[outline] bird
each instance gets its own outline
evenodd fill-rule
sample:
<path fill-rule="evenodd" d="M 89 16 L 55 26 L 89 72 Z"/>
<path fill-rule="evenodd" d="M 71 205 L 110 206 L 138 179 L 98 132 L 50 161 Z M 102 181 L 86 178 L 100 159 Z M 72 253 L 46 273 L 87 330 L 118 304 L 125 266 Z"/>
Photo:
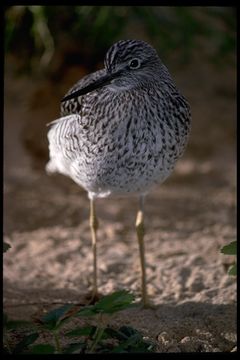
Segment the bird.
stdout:
<path fill-rule="evenodd" d="M 191 125 L 191 117 L 190 106 L 186 99 L 179 91 L 167 68 L 163 63 L 154 47 L 142 40 L 129 39 L 118 41 L 111 46 L 105 55 L 103 68 L 87 75 L 80 79 L 66 94 L 61 101 L 61 112 L 60 117 L 49 124 L 48 138 L 49 148 L 49 160 L 46 166 L 47 174 L 56 172 L 68 176 L 77 184 L 87 191 L 90 204 L 90 216 L 89 220 L 91 232 L 93 259 L 93 270 L 92 299 L 99 297 L 98 286 L 97 261 L 97 232 L 99 225 L 95 207 L 97 198 L 116 197 L 137 197 L 139 201 L 135 225 L 139 248 L 141 276 L 141 297 L 143 306 L 147 307 L 150 303 L 147 287 L 144 235 L 145 235 L 144 212 L 144 205 L 146 196 L 153 188 L 167 179 L 172 172 L 178 159 L 182 156 L 188 142 Z"/>

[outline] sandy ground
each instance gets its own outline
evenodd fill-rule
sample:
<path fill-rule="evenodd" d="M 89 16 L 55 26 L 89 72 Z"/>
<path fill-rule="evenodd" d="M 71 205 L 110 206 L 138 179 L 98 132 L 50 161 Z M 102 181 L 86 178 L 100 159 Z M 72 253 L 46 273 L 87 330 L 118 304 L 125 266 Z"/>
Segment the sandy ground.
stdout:
<path fill-rule="evenodd" d="M 236 347 L 236 278 L 227 276 L 227 270 L 234 258 L 220 253 L 220 247 L 236 239 L 236 198 L 235 115 L 236 110 L 235 87 L 235 70 L 227 68 L 214 70 L 211 66 L 200 66 L 173 71 L 177 83 L 191 103 L 193 120 L 192 132 L 188 148 L 184 156 L 179 162 L 174 173 L 166 182 L 152 191 L 146 200 L 146 236 L 145 240 L 148 284 L 148 290 L 155 309 L 143 309 L 139 307 L 124 311 L 114 316 L 109 324 L 114 326 L 131 325 L 156 343 L 158 352 L 181 352 L 230 351 Z M 90 234 L 88 224 L 89 205 L 86 193 L 70 180 L 60 175 L 49 177 L 45 174 L 44 166 L 48 158 L 45 124 L 58 117 L 58 102 L 67 88 L 82 75 L 80 69 L 70 69 L 58 85 L 47 82 L 20 77 L 14 79 L 10 64 L 6 67 L 5 82 L 4 161 L 4 226 L 5 240 L 13 246 L 4 256 L 4 309 L 12 319 L 29 319 L 61 304 L 68 303 L 79 303 L 90 289 L 92 270 L 92 260 Z M 134 226 L 138 199 L 120 199 L 102 199 L 97 202 L 97 210 L 100 221 L 98 244 L 99 291 L 104 295 L 118 289 L 129 289 L 140 299 L 140 281 L 138 248 Z"/>

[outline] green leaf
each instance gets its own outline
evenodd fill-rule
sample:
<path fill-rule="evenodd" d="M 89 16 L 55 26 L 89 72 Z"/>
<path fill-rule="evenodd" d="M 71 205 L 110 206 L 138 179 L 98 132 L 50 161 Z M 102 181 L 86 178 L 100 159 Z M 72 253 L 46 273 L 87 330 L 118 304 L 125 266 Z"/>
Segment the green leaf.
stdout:
<path fill-rule="evenodd" d="M 108 295 L 107 295 L 103 297 L 94 305 L 88 306 L 83 309 L 82 309 L 76 314 L 79 316 L 93 316 L 97 314 L 102 313 L 110 314 L 136 305 L 132 303 L 134 299 L 134 295 L 125 290 L 121 290 Z"/>
<path fill-rule="evenodd" d="M 123 326 L 116 330 L 114 329 L 109 327 L 105 329 L 106 332 L 114 338 L 115 338 L 120 341 L 123 341 L 128 339 L 129 337 L 137 335 L 137 336 L 141 336 L 141 334 L 135 329 L 129 326 Z"/>
<path fill-rule="evenodd" d="M 84 342 L 80 342 L 78 343 L 73 343 L 68 346 L 69 347 L 64 348 L 63 353 L 65 354 L 72 353 L 78 350 L 82 350 L 86 347 L 86 343 Z"/>
<path fill-rule="evenodd" d="M 153 344 L 144 340 L 143 341 L 142 335 L 139 331 L 131 327 L 127 326 L 123 326 L 118 330 L 113 332 L 113 337 L 118 339 L 120 341 L 119 345 L 115 347 L 112 351 L 113 353 L 132 352 L 150 352 L 153 347 Z"/>
<path fill-rule="evenodd" d="M 13 351 L 14 355 L 15 354 L 21 353 L 24 350 L 36 340 L 39 336 L 39 334 L 37 333 L 32 333 L 32 334 L 25 336 L 15 347 Z"/>
<path fill-rule="evenodd" d="M 136 334 L 130 337 L 126 340 L 120 343 L 119 346 L 115 347 L 112 352 L 122 352 L 123 350 L 127 350 L 129 351 L 135 345 L 141 341 L 141 336 L 139 336 Z"/>
<path fill-rule="evenodd" d="M 127 336 L 119 330 L 116 330 L 112 328 L 108 327 L 105 329 L 105 333 L 109 336 L 116 339 L 120 341 L 126 340 L 129 337 Z"/>
<path fill-rule="evenodd" d="M 78 311 L 76 315 L 79 316 L 94 316 L 99 312 L 95 309 L 95 305 L 90 305 L 92 306 L 87 306 L 79 311 Z"/>
<path fill-rule="evenodd" d="M 3 242 L 3 253 L 7 252 L 11 247 L 11 245 L 5 242 Z"/>
<path fill-rule="evenodd" d="M 221 248 L 221 252 L 228 255 L 236 255 L 237 251 L 237 241 L 233 241 L 226 245 Z"/>
<path fill-rule="evenodd" d="M 92 336 L 96 330 L 96 326 L 85 326 L 87 327 L 77 328 L 71 331 L 66 333 L 65 336 L 73 337 L 84 336 Z"/>
<path fill-rule="evenodd" d="M 234 264 L 230 267 L 228 271 L 228 275 L 236 276 L 237 274 L 237 268 L 236 263 Z"/>
<path fill-rule="evenodd" d="M 43 316 L 44 317 L 40 320 L 43 324 L 43 326 L 50 330 L 55 330 L 61 326 L 65 321 L 69 319 L 66 315 L 68 312 L 74 305 L 70 304 L 68 304 L 52 310 L 50 312 Z"/>
<path fill-rule="evenodd" d="M 130 307 L 131 306 L 136 306 L 132 303 L 134 299 L 134 295 L 125 290 L 120 290 L 109 295 L 105 296 L 96 303 L 94 307 L 97 312 L 106 313 L 113 313 Z"/>
<path fill-rule="evenodd" d="M 120 333 L 124 335 L 126 337 L 130 337 L 134 335 L 142 336 L 141 335 L 141 333 L 137 330 L 129 326 L 122 326 L 121 328 L 120 326 L 119 333 Z"/>
<path fill-rule="evenodd" d="M 29 353 L 36 354 L 54 354 L 55 352 L 55 347 L 53 345 L 49 344 L 38 344 L 29 348 Z"/>
<path fill-rule="evenodd" d="M 153 344 L 151 344 L 145 341 L 140 337 L 136 335 L 133 335 L 128 339 L 122 342 L 111 351 L 114 353 L 116 353 L 129 352 L 127 353 L 136 352 L 134 353 L 139 352 L 139 353 L 146 352 L 151 352 L 153 348 Z"/>

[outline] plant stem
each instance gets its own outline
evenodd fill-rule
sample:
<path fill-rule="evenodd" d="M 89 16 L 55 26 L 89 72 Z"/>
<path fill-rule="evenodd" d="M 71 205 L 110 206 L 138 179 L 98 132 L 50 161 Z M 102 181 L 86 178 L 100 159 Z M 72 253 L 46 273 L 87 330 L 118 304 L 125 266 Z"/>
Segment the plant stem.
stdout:
<path fill-rule="evenodd" d="M 61 353 L 62 352 L 60 343 L 59 338 L 59 334 L 57 330 L 56 330 L 52 332 L 54 333 L 53 334 L 55 342 L 57 353 Z"/>
<path fill-rule="evenodd" d="M 106 327 L 107 321 L 106 323 L 106 318 L 103 313 L 99 313 L 97 318 L 97 322 L 98 324 L 95 333 L 93 337 L 93 341 L 91 346 L 89 350 L 91 352 L 93 352 L 97 344 L 100 340 L 103 334 Z"/>
<path fill-rule="evenodd" d="M 89 350 L 91 352 L 93 352 L 97 344 L 101 338 L 104 332 L 105 328 L 103 327 L 99 327 L 96 329 L 96 333 L 94 334 L 96 334 L 93 342 Z"/>

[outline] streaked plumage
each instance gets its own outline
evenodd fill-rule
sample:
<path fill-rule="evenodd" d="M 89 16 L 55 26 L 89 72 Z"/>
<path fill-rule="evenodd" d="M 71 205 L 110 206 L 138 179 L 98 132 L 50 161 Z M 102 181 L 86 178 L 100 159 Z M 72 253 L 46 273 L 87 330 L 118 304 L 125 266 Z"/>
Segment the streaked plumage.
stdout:
<path fill-rule="evenodd" d="M 182 154 L 186 145 L 190 128 L 190 110 L 187 102 L 177 89 L 167 69 L 162 63 L 155 50 L 145 42 L 136 40 L 127 40 L 118 42 L 111 47 L 106 55 L 103 69 L 86 76 L 76 83 L 63 99 L 61 109 L 61 118 L 52 122 L 48 135 L 50 155 L 50 160 L 47 166 L 47 172 L 58 172 L 70 177 L 88 192 L 90 199 L 112 195 L 127 195 L 132 194 L 145 195 L 154 184 L 163 182 L 171 173 L 177 160 Z"/>

